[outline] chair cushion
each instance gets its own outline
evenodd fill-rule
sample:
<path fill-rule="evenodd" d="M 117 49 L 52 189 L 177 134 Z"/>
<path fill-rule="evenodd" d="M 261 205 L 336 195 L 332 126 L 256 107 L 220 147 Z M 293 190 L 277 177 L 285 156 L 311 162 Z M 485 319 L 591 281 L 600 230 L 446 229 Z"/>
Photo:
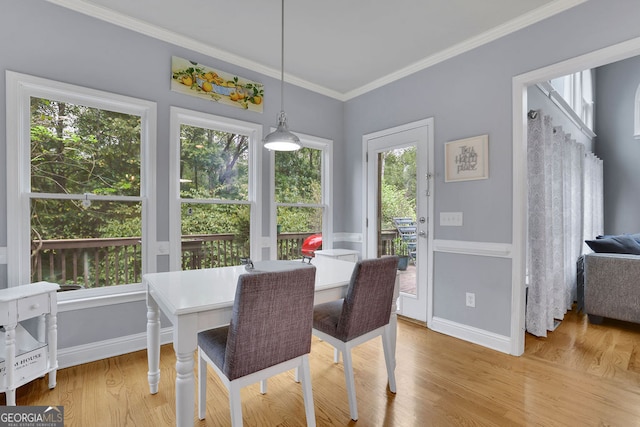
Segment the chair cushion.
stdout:
<path fill-rule="evenodd" d="M 342 311 L 344 299 L 338 300 L 316 305 L 314 308 L 313 319 L 313 328 L 335 337 L 337 327 Z"/>
<path fill-rule="evenodd" d="M 202 350 L 221 371 L 224 365 L 225 355 L 229 325 L 218 328 L 209 330 L 198 333 L 197 339 L 198 345 Z"/>

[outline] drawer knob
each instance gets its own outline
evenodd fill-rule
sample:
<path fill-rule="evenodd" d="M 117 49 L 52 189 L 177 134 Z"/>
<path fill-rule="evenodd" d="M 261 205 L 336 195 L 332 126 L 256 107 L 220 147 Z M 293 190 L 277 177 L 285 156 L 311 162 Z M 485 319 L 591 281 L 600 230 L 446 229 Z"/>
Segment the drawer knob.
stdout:
<path fill-rule="evenodd" d="M 31 305 L 30 309 L 33 310 L 35 310 L 39 308 L 40 306 L 41 305 L 37 303 L 32 305 Z"/>

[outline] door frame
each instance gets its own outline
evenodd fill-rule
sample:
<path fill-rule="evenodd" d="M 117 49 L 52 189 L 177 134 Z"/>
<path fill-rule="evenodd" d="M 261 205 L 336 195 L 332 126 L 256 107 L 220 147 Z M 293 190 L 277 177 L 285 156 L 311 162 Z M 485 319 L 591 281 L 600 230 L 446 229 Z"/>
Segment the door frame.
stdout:
<path fill-rule="evenodd" d="M 426 319 L 419 319 L 425 321 L 427 328 L 431 323 L 433 316 L 433 243 L 434 213 L 434 178 L 435 174 L 434 151 L 434 118 L 425 119 L 390 128 L 364 135 L 362 141 L 363 145 L 362 154 L 362 214 L 365 219 L 362 224 L 362 250 L 363 258 L 368 258 L 375 255 L 369 254 L 368 222 L 374 225 L 374 220 L 368 221 L 368 205 L 370 190 L 370 186 L 368 182 L 368 165 L 367 158 L 369 141 L 402 132 L 425 127 L 427 142 L 426 146 L 427 152 L 427 159 L 426 170 L 421 172 L 419 167 L 416 168 L 417 178 L 426 180 L 426 191 L 427 203 L 426 213 L 427 223 L 417 228 L 427 231 L 426 248 L 420 251 L 420 240 L 424 240 L 419 237 L 419 253 L 422 252 L 427 264 L 427 268 L 423 270 L 426 274 Z M 419 273 L 415 280 L 425 280 Z M 425 176 L 420 178 L 419 174 L 424 172 Z"/>
<path fill-rule="evenodd" d="M 526 261 L 527 229 L 528 210 L 527 205 L 527 190 L 528 186 L 527 177 L 527 88 L 532 84 L 580 71 L 605 65 L 614 62 L 640 55 L 640 37 L 619 43 L 513 77 L 512 84 L 512 90 L 513 154 L 512 164 L 513 176 L 513 227 L 512 231 L 513 235 L 511 326 L 511 355 L 521 356 L 524 352 L 525 342 L 525 305 Z"/>

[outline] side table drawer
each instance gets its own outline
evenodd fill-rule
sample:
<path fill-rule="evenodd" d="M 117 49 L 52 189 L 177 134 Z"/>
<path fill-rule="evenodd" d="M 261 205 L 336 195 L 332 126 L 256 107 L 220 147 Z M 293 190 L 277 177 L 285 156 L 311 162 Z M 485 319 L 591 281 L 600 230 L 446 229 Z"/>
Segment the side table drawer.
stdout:
<path fill-rule="evenodd" d="M 17 305 L 18 321 L 29 319 L 50 312 L 49 305 L 50 303 L 49 294 L 41 294 L 19 299 L 18 298 Z"/>

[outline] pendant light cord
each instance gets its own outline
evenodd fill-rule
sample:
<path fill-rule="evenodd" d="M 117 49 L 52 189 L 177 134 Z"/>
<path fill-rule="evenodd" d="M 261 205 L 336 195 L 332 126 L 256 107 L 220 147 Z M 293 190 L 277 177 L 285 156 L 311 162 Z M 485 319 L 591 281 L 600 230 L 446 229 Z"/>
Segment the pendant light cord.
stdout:
<path fill-rule="evenodd" d="M 284 88 L 283 90 L 284 84 L 284 0 L 281 0 L 281 58 L 281 112 L 285 111 L 284 110 Z"/>
<path fill-rule="evenodd" d="M 286 115 L 284 111 L 284 24 L 284 0 L 282 0 L 281 3 L 281 86 L 281 110 L 278 117 L 277 129 L 269 134 L 263 139 L 264 147 L 270 150 L 281 151 L 294 151 L 300 149 L 301 146 L 299 138 L 288 130 Z"/>

